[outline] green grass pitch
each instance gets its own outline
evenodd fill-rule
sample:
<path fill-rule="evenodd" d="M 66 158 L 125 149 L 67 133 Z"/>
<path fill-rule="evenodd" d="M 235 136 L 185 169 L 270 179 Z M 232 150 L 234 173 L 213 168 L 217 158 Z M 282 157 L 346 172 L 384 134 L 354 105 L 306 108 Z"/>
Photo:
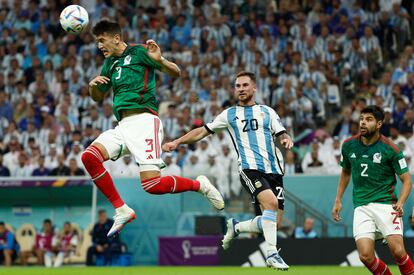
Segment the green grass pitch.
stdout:
<path fill-rule="evenodd" d="M 36 267 L 12 267 L 10 268 L 0 267 L 0 275 L 136 275 L 210 275 L 243 275 L 247 274 L 256 275 L 269 275 L 276 272 L 281 273 L 275 270 L 267 268 L 253 268 L 231 267 L 150 267 L 134 266 L 136 267 L 125 267 L 121 268 L 113 267 L 74 267 L 50 268 L 51 269 Z M 282 272 L 282 274 L 313 275 L 349 275 L 370 274 L 366 268 L 352 267 L 324 266 L 293 266 L 286 272 Z M 394 274 L 399 274 L 398 268 L 392 265 L 391 270 Z"/>

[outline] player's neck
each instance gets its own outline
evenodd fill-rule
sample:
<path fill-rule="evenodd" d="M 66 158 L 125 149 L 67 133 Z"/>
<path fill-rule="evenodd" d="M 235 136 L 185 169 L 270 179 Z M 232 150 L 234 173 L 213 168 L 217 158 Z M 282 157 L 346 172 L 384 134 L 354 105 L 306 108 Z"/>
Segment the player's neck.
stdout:
<path fill-rule="evenodd" d="M 242 107 L 248 107 L 256 105 L 255 101 L 243 102 L 239 101 L 239 105 Z"/>
<path fill-rule="evenodd" d="M 368 146 L 373 144 L 378 141 L 380 137 L 380 134 L 381 133 L 377 132 L 375 134 L 369 137 L 365 137 L 361 136 L 361 141 L 363 144 Z"/>
<path fill-rule="evenodd" d="M 121 42 L 117 49 L 116 50 L 114 54 L 116 56 L 121 56 L 127 47 L 128 46 L 125 42 Z"/>

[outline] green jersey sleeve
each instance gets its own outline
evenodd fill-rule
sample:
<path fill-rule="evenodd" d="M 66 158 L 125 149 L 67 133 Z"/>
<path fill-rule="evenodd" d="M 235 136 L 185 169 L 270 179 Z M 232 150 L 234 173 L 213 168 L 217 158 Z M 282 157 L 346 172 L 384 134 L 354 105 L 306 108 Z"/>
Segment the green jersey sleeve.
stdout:
<path fill-rule="evenodd" d="M 392 164 L 396 174 L 401 175 L 408 171 L 408 166 L 405 158 L 403 154 L 403 151 L 399 151 L 398 154 L 396 151 L 393 158 L 392 159 Z"/>
<path fill-rule="evenodd" d="M 346 148 L 347 147 L 344 143 L 342 146 L 341 152 L 341 156 L 339 164 L 345 169 L 347 170 L 351 170 L 351 164 L 349 160 L 348 151 Z"/>
<path fill-rule="evenodd" d="M 106 59 L 103 66 L 101 70 L 101 76 L 105 76 L 110 79 L 111 79 L 110 70 L 111 64 L 112 66 L 112 62 L 109 61 L 112 59 Z M 112 86 L 111 81 L 109 83 L 105 84 L 100 84 L 98 85 L 98 89 L 103 92 L 107 92 L 111 87 Z"/>
<path fill-rule="evenodd" d="M 148 67 L 150 67 L 154 68 L 158 70 L 161 70 L 162 68 L 160 64 L 156 62 L 149 56 L 146 48 L 142 46 L 137 46 L 136 49 L 136 53 L 139 58 L 139 62 Z"/>

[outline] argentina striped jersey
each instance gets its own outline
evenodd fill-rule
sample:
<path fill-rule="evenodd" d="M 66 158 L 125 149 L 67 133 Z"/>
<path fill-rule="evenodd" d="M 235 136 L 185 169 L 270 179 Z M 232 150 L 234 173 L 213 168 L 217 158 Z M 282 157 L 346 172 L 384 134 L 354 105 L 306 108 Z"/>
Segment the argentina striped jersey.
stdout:
<path fill-rule="evenodd" d="M 211 122 L 205 125 L 206 129 L 211 133 L 225 129 L 228 129 L 238 155 L 239 170 L 250 169 L 257 170 L 264 173 L 283 174 L 283 161 L 280 153 L 274 143 L 273 136 L 283 134 L 286 130 L 282 124 L 278 115 L 273 109 L 265 105 L 255 105 L 251 106 L 236 106 L 228 108 L 221 113 Z"/>

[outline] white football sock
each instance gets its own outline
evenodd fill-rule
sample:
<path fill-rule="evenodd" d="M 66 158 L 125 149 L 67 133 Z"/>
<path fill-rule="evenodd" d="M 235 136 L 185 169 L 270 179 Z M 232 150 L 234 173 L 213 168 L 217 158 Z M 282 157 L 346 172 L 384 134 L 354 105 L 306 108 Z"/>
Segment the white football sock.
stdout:
<path fill-rule="evenodd" d="M 268 245 L 268 253 L 269 255 L 277 251 L 276 247 L 277 243 L 277 222 L 276 224 L 277 218 L 277 213 L 276 211 L 268 210 L 264 210 L 263 213 L 261 220 L 261 223 L 265 240 Z"/>
<path fill-rule="evenodd" d="M 239 222 L 239 223 L 235 225 L 235 231 L 238 233 L 246 233 L 244 232 L 253 233 L 262 233 L 263 231 L 262 232 L 261 222 L 262 216 L 256 216 L 256 217 L 250 220 Z"/>

